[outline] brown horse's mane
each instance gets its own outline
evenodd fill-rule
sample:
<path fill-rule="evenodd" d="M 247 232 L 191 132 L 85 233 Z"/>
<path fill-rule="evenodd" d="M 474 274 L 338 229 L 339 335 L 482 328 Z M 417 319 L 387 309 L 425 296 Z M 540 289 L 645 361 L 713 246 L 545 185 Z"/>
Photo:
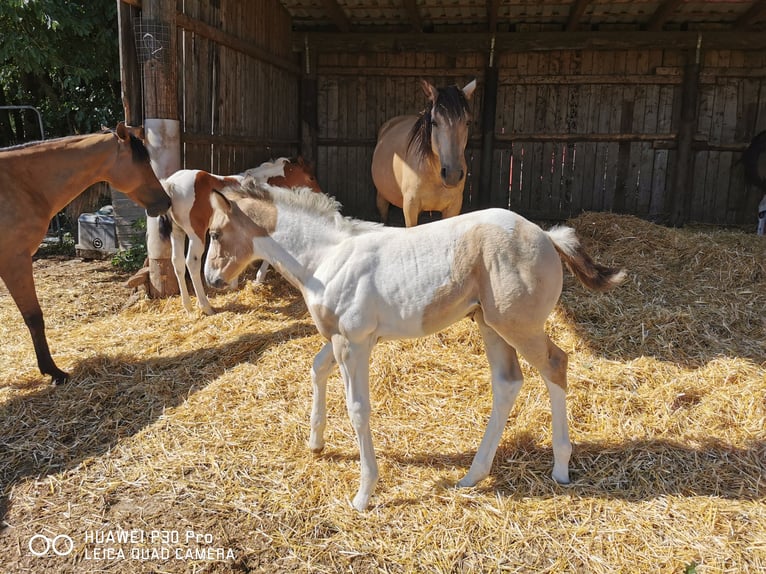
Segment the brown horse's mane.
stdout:
<path fill-rule="evenodd" d="M 86 138 L 95 134 L 75 134 L 77 135 L 64 136 L 50 139 L 33 141 L 27 142 L 20 144 L 3 148 L 0 148 L 0 151 L 11 151 L 25 149 L 41 144 L 52 144 L 66 140 L 72 141 Z M 149 152 L 141 139 L 130 133 L 130 143 L 134 161 L 139 162 L 150 162 L 150 157 Z M 103 128 L 100 134 L 111 133 L 116 136 L 116 130 L 109 128 Z"/>
<path fill-rule="evenodd" d="M 451 120 L 460 120 L 470 113 L 470 106 L 462 90 L 456 84 L 443 88 L 437 88 L 437 96 L 434 102 L 422 111 L 411 130 L 408 145 L 408 153 L 414 150 L 420 160 L 430 158 L 433 154 L 431 143 L 432 119 L 432 109 L 440 108 L 440 114 Z"/>

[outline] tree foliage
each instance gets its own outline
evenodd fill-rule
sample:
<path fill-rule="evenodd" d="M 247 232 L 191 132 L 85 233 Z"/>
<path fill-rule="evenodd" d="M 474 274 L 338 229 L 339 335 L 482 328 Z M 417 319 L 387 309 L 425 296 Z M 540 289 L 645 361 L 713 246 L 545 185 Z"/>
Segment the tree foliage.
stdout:
<path fill-rule="evenodd" d="M 123 115 L 120 93 L 117 8 L 115 0 L 1 0 L 0 5 L 0 105 L 32 105 L 42 112 L 46 138 L 97 131 L 101 125 L 113 126 Z M 29 125 L 29 114 L 9 114 L 0 112 L 0 145 L 32 139 L 39 139 L 39 129 Z"/>

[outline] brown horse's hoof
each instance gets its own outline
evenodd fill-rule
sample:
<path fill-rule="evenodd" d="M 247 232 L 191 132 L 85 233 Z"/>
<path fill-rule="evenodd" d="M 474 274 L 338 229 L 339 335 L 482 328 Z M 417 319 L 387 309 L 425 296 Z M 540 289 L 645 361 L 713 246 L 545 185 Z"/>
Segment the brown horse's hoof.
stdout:
<path fill-rule="evenodd" d="M 68 382 L 70 377 L 68 373 L 61 371 L 51 374 L 52 378 L 52 382 L 53 386 L 56 386 L 64 384 Z"/>

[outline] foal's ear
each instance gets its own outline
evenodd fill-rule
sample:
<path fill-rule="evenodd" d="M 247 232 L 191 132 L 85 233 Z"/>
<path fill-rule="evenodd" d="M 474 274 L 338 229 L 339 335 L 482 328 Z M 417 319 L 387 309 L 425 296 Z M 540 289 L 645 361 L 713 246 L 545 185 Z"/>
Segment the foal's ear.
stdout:
<path fill-rule="evenodd" d="M 464 87 L 463 87 L 462 91 L 467 100 L 470 100 L 477 85 L 476 78 L 470 82 Z"/>
<path fill-rule="evenodd" d="M 231 202 L 221 193 L 217 190 L 213 189 L 210 195 L 210 199 L 211 205 L 214 210 L 219 210 L 228 213 L 231 211 Z"/>

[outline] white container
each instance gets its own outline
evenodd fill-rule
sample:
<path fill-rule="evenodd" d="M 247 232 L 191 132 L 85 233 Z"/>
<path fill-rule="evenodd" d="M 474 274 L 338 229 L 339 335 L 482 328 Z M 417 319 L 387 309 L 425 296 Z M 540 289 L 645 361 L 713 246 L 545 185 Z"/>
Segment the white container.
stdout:
<path fill-rule="evenodd" d="M 78 219 L 78 242 L 75 249 L 86 251 L 100 251 L 106 253 L 111 253 L 116 252 L 118 248 L 115 218 L 112 216 L 99 213 L 82 213 Z"/>

